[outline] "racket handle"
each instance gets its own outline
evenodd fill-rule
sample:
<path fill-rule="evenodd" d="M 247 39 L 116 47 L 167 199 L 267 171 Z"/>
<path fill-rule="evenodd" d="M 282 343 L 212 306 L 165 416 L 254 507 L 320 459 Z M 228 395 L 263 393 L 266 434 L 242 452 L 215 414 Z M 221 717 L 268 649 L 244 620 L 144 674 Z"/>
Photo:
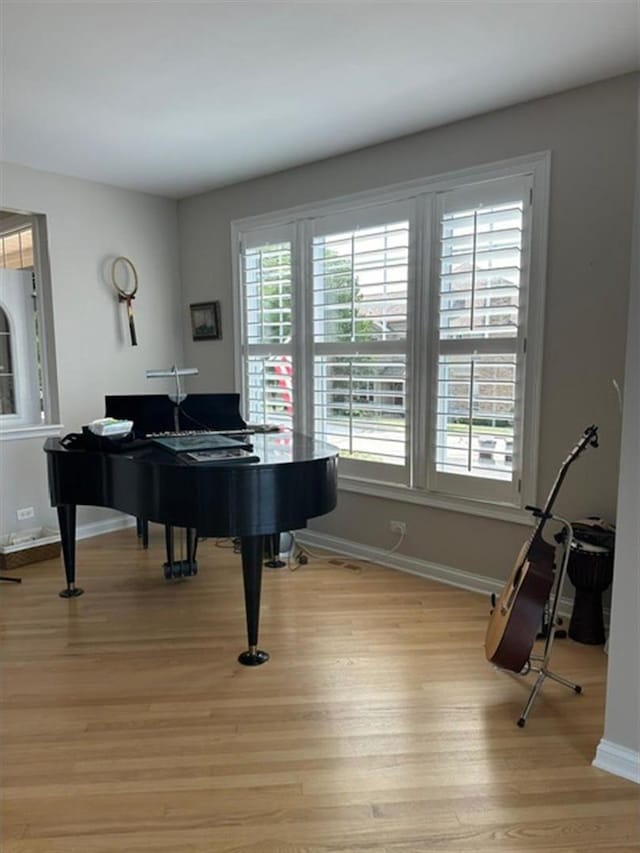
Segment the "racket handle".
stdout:
<path fill-rule="evenodd" d="M 135 327 L 134 318 L 132 307 L 129 300 L 127 304 L 129 325 L 131 344 L 133 346 L 137 346 L 137 336 Z"/>

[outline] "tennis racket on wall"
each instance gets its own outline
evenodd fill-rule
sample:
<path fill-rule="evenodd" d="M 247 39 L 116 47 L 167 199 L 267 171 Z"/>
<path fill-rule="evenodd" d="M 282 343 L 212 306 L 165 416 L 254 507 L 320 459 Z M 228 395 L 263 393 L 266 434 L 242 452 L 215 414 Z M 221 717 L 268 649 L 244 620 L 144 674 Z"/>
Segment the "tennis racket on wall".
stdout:
<path fill-rule="evenodd" d="M 132 303 L 135 298 L 138 288 L 138 278 L 136 269 L 132 261 L 125 257 L 119 256 L 113 262 L 111 268 L 111 276 L 112 284 L 118 295 L 119 302 L 124 302 L 126 306 L 131 342 L 131 346 L 137 346 L 137 337 Z"/>

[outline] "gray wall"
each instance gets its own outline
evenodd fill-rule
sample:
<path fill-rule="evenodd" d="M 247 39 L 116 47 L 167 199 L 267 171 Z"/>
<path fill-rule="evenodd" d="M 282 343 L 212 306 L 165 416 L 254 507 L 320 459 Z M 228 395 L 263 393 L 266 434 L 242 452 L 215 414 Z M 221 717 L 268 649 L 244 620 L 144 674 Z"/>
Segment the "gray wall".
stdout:
<path fill-rule="evenodd" d="M 633 256 L 624 396 L 624 410 L 619 492 L 619 506 L 609 648 L 609 665 L 604 739 L 636 753 L 636 772 L 640 773 L 640 642 L 640 624 L 638 616 L 640 609 L 640 316 L 640 153 L 639 149 L 636 185 L 636 201 Z"/>
<path fill-rule="evenodd" d="M 572 467 L 556 508 L 573 519 L 591 513 L 615 519 L 621 422 L 611 379 L 623 380 L 636 128 L 635 93 L 639 75 L 627 75 L 351 153 L 186 199 L 179 203 L 181 274 L 186 303 L 218 298 L 222 305 L 224 340 L 192 343 L 185 324 L 186 361 L 200 368 L 199 390 L 231 390 L 233 386 L 233 344 L 230 222 L 234 219 L 547 149 L 552 151 L 548 276 L 538 492 L 543 501 L 560 464 L 587 424 L 600 425 L 601 448 L 588 453 Z M 526 532 L 522 526 L 393 501 L 341 492 L 337 511 L 313 523 L 316 529 L 375 547 L 388 548 L 394 541 L 386 529 L 389 518 L 407 520 L 407 534 L 402 550 L 404 554 L 503 579 Z"/>
<path fill-rule="evenodd" d="M 61 421 L 65 432 L 76 430 L 88 421 L 104 415 L 104 394 L 161 391 L 166 387 L 161 380 L 146 381 L 145 368 L 168 366 L 176 359 L 182 360 L 182 308 L 178 272 L 176 203 L 148 195 L 33 170 L 10 164 L 1 164 L 2 207 L 47 215 L 48 236 Z M 43 438 L 0 442 L 1 495 L 0 533 L 42 525 L 57 524 L 48 500 Z M 137 267 L 141 287 L 134 303 L 139 347 L 130 347 L 123 311 L 110 284 L 108 260 L 119 254 L 131 258 Z M 104 510 L 87 509 L 79 510 L 79 524 L 113 516 Z M 36 519 L 17 522 L 15 509 L 26 506 L 35 506 Z"/>

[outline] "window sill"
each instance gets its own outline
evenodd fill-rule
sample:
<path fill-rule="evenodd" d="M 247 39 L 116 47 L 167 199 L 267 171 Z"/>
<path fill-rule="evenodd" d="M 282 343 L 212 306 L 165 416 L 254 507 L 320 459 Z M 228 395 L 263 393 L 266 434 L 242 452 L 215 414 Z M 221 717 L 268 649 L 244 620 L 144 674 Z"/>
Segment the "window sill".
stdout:
<path fill-rule="evenodd" d="M 521 508 L 482 501 L 453 497 L 420 490 L 401 485 L 370 481 L 341 475 L 338 481 L 338 488 L 344 491 L 427 506 L 448 511 L 457 512 L 531 526 L 532 522 L 531 514 Z"/>
<path fill-rule="evenodd" d="M 60 435 L 62 431 L 63 425 L 59 424 L 47 424 L 14 426 L 5 426 L 0 423 L 0 441 L 5 441 L 29 439 L 41 438 Z"/>

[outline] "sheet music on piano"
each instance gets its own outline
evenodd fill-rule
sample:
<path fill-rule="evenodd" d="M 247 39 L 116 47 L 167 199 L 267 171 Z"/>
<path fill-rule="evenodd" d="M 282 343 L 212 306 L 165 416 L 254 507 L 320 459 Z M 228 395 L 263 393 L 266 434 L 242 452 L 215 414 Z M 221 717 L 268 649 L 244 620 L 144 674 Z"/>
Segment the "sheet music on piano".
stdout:
<path fill-rule="evenodd" d="M 257 462 L 261 459 L 250 450 L 242 448 L 229 448 L 225 450 L 208 450 L 187 452 L 184 456 L 190 461 L 197 463 L 218 464 L 245 462 Z"/>
<path fill-rule="evenodd" d="M 157 437 L 152 439 L 152 443 L 175 454 L 187 453 L 210 452 L 218 452 L 253 448 L 251 442 L 246 439 L 236 438 L 221 434 L 212 434 L 198 434 L 190 435 L 178 434 L 171 436 Z"/>

